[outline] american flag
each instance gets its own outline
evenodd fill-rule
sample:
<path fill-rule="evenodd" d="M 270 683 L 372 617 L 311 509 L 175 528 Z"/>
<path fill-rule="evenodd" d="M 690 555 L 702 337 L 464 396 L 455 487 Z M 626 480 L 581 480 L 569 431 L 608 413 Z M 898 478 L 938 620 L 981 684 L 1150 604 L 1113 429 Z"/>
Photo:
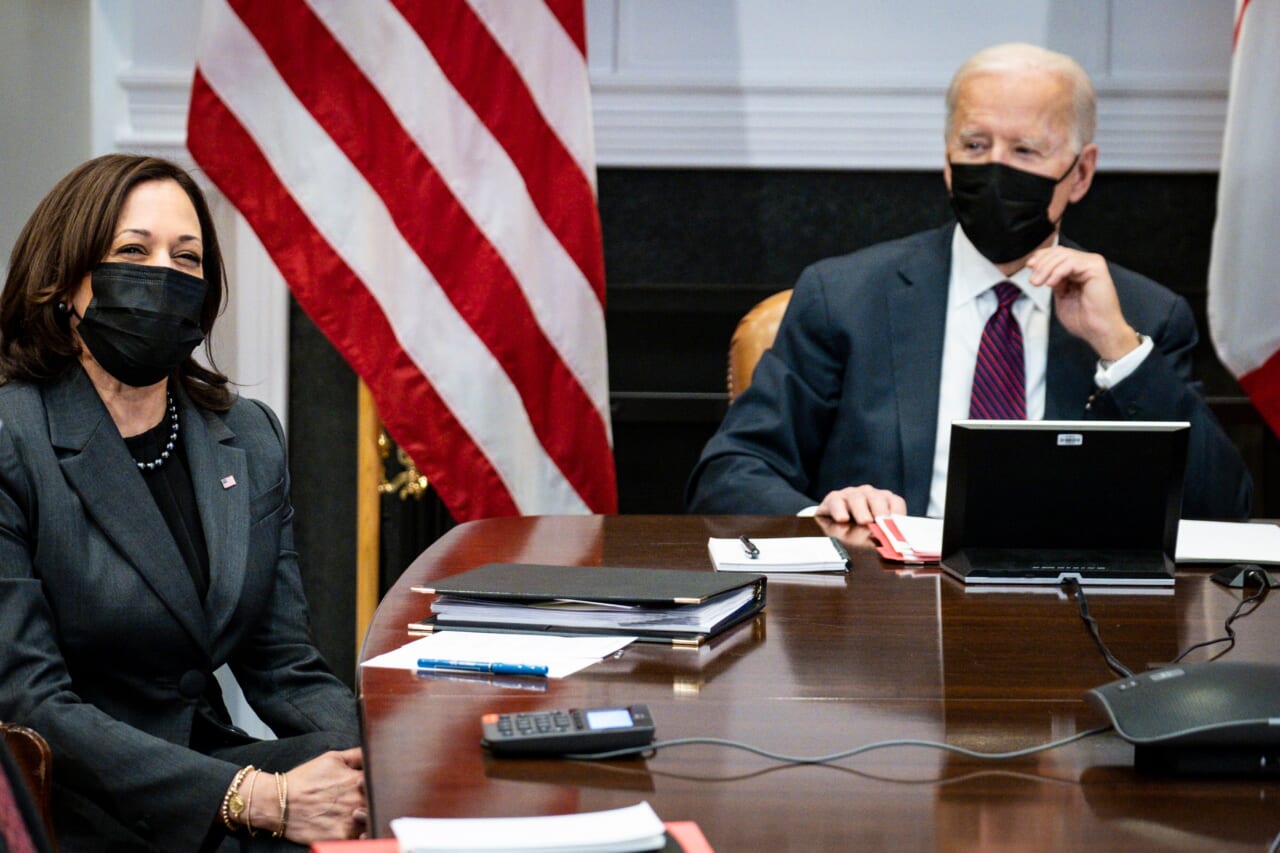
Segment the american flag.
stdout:
<path fill-rule="evenodd" d="M 1223 363 L 1231 370 L 1275 434 L 1280 435 L 1280 291 L 1274 274 L 1280 259 L 1280 168 L 1276 160 L 1280 144 L 1280 2 L 1237 0 L 1232 71 L 1208 285 L 1208 317 L 1212 340 Z"/>
<path fill-rule="evenodd" d="M 582 0 L 275 0 L 206 0 L 188 126 L 188 149 L 209 178 L 246 218 L 277 265 L 300 305 L 368 385 L 387 430 L 424 471 L 457 521 L 511 514 L 614 513 L 617 502 L 608 401 L 603 258 L 598 217 Z"/>

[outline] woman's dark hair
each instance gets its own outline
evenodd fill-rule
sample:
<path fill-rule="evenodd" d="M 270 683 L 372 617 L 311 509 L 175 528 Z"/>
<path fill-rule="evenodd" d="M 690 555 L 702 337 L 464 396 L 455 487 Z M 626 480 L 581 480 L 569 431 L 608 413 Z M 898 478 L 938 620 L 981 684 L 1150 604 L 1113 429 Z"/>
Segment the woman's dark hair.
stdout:
<path fill-rule="evenodd" d="M 227 378 L 213 366 L 209 335 L 227 297 L 221 253 L 210 212 L 202 191 L 186 171 L 172 162 L 152 157 L 111 153 L 86 162 L 64 177 L 37 206 L 14 246 L 0 302 L 0 381 L 50 382 L 64 375 L 78 360 L 80 350 L 70 330 L 69 315 L 58 303 L 69 305 L 82 280 L 108 255 L 125 200 L 133 188 L 147 181 L 172 180 L 184 190 L 194 206 L 202 232 L 204 278 L 207 289 L 200 319 L 208 368 L 188 357 L 173 374 L 194 403 L 204 408 L 222 412 L 230 407 L 232 399 Z"/>

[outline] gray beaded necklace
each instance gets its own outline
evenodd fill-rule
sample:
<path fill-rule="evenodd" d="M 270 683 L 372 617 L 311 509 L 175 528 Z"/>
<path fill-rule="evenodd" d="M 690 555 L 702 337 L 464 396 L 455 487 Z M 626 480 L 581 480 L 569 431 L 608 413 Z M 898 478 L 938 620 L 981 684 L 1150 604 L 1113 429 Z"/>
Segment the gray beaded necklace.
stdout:
<path fill-rule="evenodd" d="M 170 457 L 175 448 L 179 433 L 180 424 L 174 399 L 170 393 L 166 392 L 168 411 L 171 428 L 168 440 L 162 452 L 154 461 L 146 462 L 139 461 L 135 459 L 135 463 L 140 471 L 150 471 L 160 468 Z"/>

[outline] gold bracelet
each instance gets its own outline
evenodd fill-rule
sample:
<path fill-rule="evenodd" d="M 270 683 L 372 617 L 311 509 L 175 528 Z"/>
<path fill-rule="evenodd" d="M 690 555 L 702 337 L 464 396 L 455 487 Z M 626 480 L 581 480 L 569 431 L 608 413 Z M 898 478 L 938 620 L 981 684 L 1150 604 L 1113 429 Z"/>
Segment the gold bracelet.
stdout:
<path fill-rule="evenodd" d="M 257 777 L 261 772 L 255 768 L 249 783 L 250 789 L 244 810 L 245 825 L 250 836 L 252 837 L 256 835 L 255 831 L 252 825 L 251 816 L 252 800 Z"/>
<path fill-rule="evenodd" d="M 232 818 L 238 819 L 245 807 L 245 803 L 239 794 L 239 788 L 247 774 L 254 769 L 252 765 L 248 765 L 238 770 L 224 796 L 219 813 L 224 826 L 231 832 L 235 832 L 238 828 Z"/>
<path fill-rule="evenodd" d="M 279 828 L 273 834 L 272 838 L 279 838 L 285 835 L 287 824 L 287 779 L 285 775 L 280 773 L 275 773 L 280 810 Z"/>

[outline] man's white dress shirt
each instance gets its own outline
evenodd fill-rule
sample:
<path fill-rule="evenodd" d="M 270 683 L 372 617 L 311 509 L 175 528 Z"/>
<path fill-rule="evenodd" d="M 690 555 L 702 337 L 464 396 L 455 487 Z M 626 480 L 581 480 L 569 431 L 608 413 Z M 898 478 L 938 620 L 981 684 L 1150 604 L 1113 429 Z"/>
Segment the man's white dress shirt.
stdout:
<path fill-rule="evenodd" d="M 1046 393 L 1045 384 L 1050 319 L 1053 296 L 1050 288 L 1030 285 L 1030 270 L 1025 267 L 1010 276 L 1004 276 L 992 262 L 979 253 L 958 225 L 954 231 L 941 373 L 933 471 L 927 515 L 940 518 L 943 514 L 952 421 L 968 419 L 977 350 L 986 324 L 999 305 L 992 287 L 1003 281 L 1013 282 L 1023 293 L 1011 309 L 1023 335 L 1026 376 L 1026 408 L 1028 420 L 1044 419 Z M 1108 389 L 1130 375 L 1153 348 L 1153 342 L 1144 336 L 1140 346 L 1119 360 L 1105 365 L 1100 360 L 1095 382 L 1099 388 Z"/>

